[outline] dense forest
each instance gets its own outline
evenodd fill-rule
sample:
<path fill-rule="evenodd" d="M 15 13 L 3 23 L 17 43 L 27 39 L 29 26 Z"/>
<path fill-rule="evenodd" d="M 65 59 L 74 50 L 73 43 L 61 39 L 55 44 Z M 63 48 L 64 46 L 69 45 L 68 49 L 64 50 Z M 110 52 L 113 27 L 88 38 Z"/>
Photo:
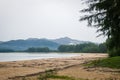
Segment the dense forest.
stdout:
<path fill-rule="evenodd" d="M 84 44 L 70 45 L 61 45 L 57 48 L 59 49 L 55 51 L 60 52 L 72 52 L 79 53 L 77 52 L 90 53 L 106 53 L 107 52 L 105 43 L 98 44 L 92 43 L 84 43 Z M 44 48 L 38 47 L 39 48 L 34 47 L 30 47 L 32 48 L 28 48 L 28 49 L 24 51 L 29 52 L 54 52 L 54 50 L 51 50 L 47 47 L 42 47 Z"/>
<path fill-rule="evenodd" d="M 0 48 L 0 52 L 14 52 L 14 50 L 5 48 Z"/>
<path fill-rule="evenodd" d="M 0 52 L 72 52 L 79 53 L 77 52 L 88 53 L 106 53 L 107 52 L 106 48 L 106 44 L 104 43 L 99 44 L 91 43 L 82 43 L 84 44 L 70 45 L 60 45 L 57 50 L 52 50 L 47 47 L 31 47 L 25 50 L 17 51 L 9 49 L 0 49 Z"/>
<path fill-rule="evenodd" d="M 29 48 L 25 51 L 28 52 L 50 52 L 50 49 L 48 47 L 38 48 L 33 47 Z"/>
<path fill-rule="evenodd" d="M 105 43 L 100 44 L 88 43 L 84 43 L 84 44 L 70 45 L 63 45 L 59 46 L 58 51 L 61 52 L 77 52 L 90 53 L 106 53 L 107 52 Z"/>

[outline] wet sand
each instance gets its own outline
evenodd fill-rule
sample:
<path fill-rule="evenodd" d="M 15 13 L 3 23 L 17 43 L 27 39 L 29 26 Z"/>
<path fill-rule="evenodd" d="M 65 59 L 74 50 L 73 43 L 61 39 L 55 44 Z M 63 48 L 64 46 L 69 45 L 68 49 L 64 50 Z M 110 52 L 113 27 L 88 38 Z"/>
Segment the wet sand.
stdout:
<path fill-rule="evenodd" d="M 103 75 L 104 75 L 105 78 L 111 77 L 110 76 L 114 77 L 117 75 L 113 76 L 111 75 L 114 75 L 110 72 L 105 72 L 107 73 L 100 71 L 98 70 L 100 69 L 95 68 L 97 69 L 91 69 L 85 68 L 79 64 L 82 64 L 90 60 L 91 60 L 107 57 L 107 55 L 105 54 L 91 54 L 85 53 L 87 54 L 81 54 L 78 56 L 67 58 L 59 58 L 47 59 L 31 60 L 20 61 L 4 62 L 0 62 L 0 80 L 20 80 L 18 79 L 24 77 L 28 77 L 30 78 L 31 76 L 31 80 L 33 80 L 32 77 L 39 75 L 39 74 L 44 72 L 46 70 L 52 69 L 59 70 L 58 73 L 60 75 L 67 75 L 72 76 L 78 78 L 85 78 L 96 79 L 94 78 L 102 79 Z"/>

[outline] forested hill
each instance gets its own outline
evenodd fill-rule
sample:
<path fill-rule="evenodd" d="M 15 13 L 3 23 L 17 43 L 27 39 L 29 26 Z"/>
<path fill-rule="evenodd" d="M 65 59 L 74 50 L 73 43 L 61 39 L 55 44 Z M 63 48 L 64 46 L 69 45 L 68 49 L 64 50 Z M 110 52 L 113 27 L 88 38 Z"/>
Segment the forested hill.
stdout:
<path fill-rule="evenodd" d="M 25 50 L 32 47 L 47 47 L 52 50 L 57 50 L 57 49 L 61 44 L 68 45 L 73 44 L 77 44 L 86 43 L 86 41 L 82 41 L 76 40 L 66 37 L 63 38 L 55 39 L 50 40 L 52 39 L 48 39 L 42 38 L 43 39 L 34 38 L 30 38 L 25 40 L 21 39 L 17 40 L 14 40 L 3 42 L 0 43 L 0 49 L 6 49 L 4 50 L 8 49 L 11 49 L 16 51 L 17 50 L 18 51 Z"/>
<path fill-rule="evenodd" d="M 3 42 L 1 41 L 0 41 L 1 44 Z"/>
<path fill-rule="evenodd" d="M 4 49 L 4 48 L 8 49 L 17 50 L 25 50 L 31 47 L 47 47 L 51 49 L 57 49 L 59 45 L 59 44 L 56 43 L 45 39 L 29 39 L 25 40 L 13 40 L 1 43 L 0 44 L 0 48 Z"/>

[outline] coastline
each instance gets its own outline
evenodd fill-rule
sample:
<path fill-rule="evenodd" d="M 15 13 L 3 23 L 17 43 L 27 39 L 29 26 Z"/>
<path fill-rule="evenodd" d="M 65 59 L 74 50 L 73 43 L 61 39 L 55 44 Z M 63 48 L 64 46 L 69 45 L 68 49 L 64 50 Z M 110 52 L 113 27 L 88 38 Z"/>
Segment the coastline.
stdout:
<path fill-rule="evenodd" d="M 78 56 L 82 54 L 80 53 L 56 53 L 58 52 L 47 53 L 43 52 L 45 53 L 31 53 L 23 52 L 25 53 L 21 52 L 23 53 L 17 52 L 13 53 L 0 53 L 0 62 L 5 62 L 18 61 L 32 60 L 40 59 L 44 59 L 57 58 L 62 58 L 66 57 L 64 58 L 69 57 Z"/>
<path fill-rule="evenodd" d="M 56 69 L 62 71 L 64 70 L 62 69 L 68 69 L 68 68 L 77 66 L 88 61 L 97 59 L 102 58 L 108 57 L 107 56 L 107 54 L 94 54 L 96 53 L 92 54 L 87 53 L 83 54 L 82 54 L 79 56 L 63 58 L 58 58 L 42 59 L 30 60 L 16 61 L 4 62 L 0 62 L 0 80 L 16 80 L 17 77 L 17 79 L 18 80 L 18 78 L 25 77 L 29 77 L 38 75 L 46 70 L 52 69 Z"/>

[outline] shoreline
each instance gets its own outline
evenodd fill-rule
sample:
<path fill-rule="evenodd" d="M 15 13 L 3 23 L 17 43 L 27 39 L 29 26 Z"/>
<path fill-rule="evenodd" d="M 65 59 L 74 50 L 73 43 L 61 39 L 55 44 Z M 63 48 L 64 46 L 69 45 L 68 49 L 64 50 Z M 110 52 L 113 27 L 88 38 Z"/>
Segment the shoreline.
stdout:
<path fill-rule="evenodd" d="M 17 53 L 2 53 L 2 54 L 0 53 L 0 62 L 11 62 L 11 61 L 25 61 L 25 60 L 52 59 L 52 58 L 67 58 L 68 57 L 69 58 L 69 57 L 79 56 L 84 53 L 56 53 L 56 52 L 55 53 L 18 53 L 18 52 Z M 8 56 L 9 54 L 13 56 Z M 35 55 L 36 57 L 34 57 Z M 3 56 L 1 57 L 1 56 Z M 20 57 L 22 57 L 20 58 Z M 3 57 L 3 58 L 2 57 Z M 5 57 L 5 58 L 4 58 Z M 7 58 L 6 58 L 7 57 Z M 10 59 L 9 58 L 10 58 Z"/>
<path fill-rule="evenodd" d="M 55 69 L 61 70 L 66 68 L 66 69 L 70 67 L 79 65 L 87 61 L 93 60 L 101 58 L 107 57 L 107 54 L 97 54 L 93 53 L 95 54 L 82 54 L 81 56 L 77 56 L 64 58 L 58 58 L 42 59 L 30 60 L 16 61 L 4 62 L 0 62 L 0 79 L 3 80 L 12 80 L 17 77 L 17 78 L 20 77 L 24 77 L 28 76 L 37 75 L 40 73 L 46 71 L 44 70 Z"/>
<path fill-rule="evenodd" d="M 15 60 L 2 60 L 0 61 L 0 64 L 1 62 L 18 62 L 18 61 L 28 61 L 28 60 L 42 60 L 42 59 L 59 59 L 59 58 L 71 58 L 71 57 L 78 57 L 78 56 L 81 57 L 82 55 L 90 55 L 90 54 L 94 54 L 97 55 L 97 54 L 107 55 L 107 53 L 52 53 L 52 54 L 61 54 L 62 55 L 62 54 L 75 54 L 70 56 L 69 55 L 64 57 L 62 56 L 61 57 L 58 57 L 58 56 L 55 57 L 55 56 L 54 57 L 49 57 L 49 58 L 46 56 L 44 58 L 43 57 L 42 58 L 40 57 L 40 58 L 28 58 L 28 59 L 25 59 L 23 58 L 23 59 L 15 59 Z M 46 54 L 46 53 L 37 53 L 37 54 Z M 33 53 L 30 53 L 30 54 L 33 54 Z M 23 53 L 22 53 L 23 54 Z M 47 54 L 48 54 L 48 53 Z M 14 56 L 13 57 L 14 57 Z M 84 56 L 85 57 L 85 56 Z M 88 57 L 88 56 L 87 57 Z"/>

